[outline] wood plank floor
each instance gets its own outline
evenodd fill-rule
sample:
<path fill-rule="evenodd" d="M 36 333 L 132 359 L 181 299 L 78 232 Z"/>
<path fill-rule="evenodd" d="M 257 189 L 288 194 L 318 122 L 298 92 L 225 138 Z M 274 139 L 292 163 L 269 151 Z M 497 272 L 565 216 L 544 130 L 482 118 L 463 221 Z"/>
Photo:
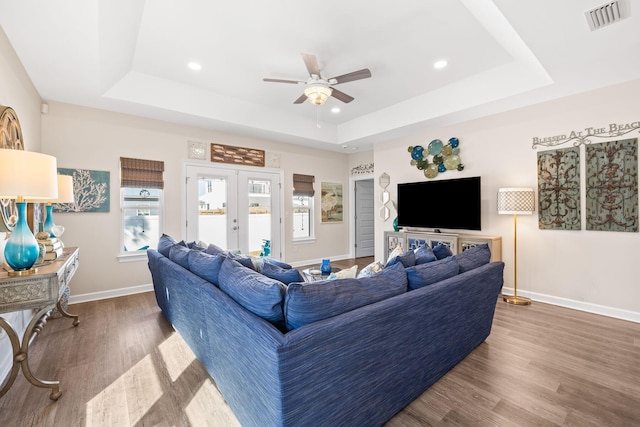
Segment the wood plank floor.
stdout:
<path fill-rule="evenodd" d="M 484 343 L 422 395 L 388 422 L 389 427 L 405 426 L 454 425 L 538 426 L 551 425 L 586 426 L 640 426 L 640 324 L 628 322 L 539 303 L 526 307 L 511 306 L 499 300 L 492 332 Z M 238 426 L 237 421 L 200 363 L 161 315 L 152 292 L 95 302 L 71 305 L 69 311 L 80 315 L 80 325 L 74 329 L 70 319 L 51 319 L 34 342 L 30 353 L 31 367 L 40 379 L 60 379 L 63 396 L 56 402 L 49 400 L 49 391 L 31 386 L 20 373 L 13 387 L 0 401 L 0 426 Z"/>

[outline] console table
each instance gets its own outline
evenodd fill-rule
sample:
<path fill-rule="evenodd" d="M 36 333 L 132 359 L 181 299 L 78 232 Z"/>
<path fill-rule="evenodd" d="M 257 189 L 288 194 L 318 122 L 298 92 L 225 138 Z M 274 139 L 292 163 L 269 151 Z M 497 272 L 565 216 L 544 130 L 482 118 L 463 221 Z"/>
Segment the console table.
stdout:
<path fill-rule="evenodd" d="M 0 326 L 7 334 L 13 350 L 13 361 L 12 368 L 8 377 L 0 390 L 0 398 L 8 391 L 13 384 L 21 367 L 25 378 L 35 386 L 51 389 L 50 399 L 57 400 L 62 394 L 59 387 L 59 381 L 48 381 L 39 379 L 34 376 L 29 366 L 28 350 L 31 342 L 44 326 L 51 312 L 55 307 L 63 316 L 73 318 L 73 325 L 77 326 L 79 322 L 77 315 L 69 314 L 60 303 L 60 299 L 68 287 L 70 281 L 79 265 L 78 248 L 74 247 L 64 248 L 63 255 L 53 262 L 47 263 L 37 267 L 37 273 L 21 276 L 10 276 L 7 271 L 0 270 Z M 33 314 L 21 341 L 12 326 L 1 315 L 6 313 L 29 309 L 33 310 Z"/>

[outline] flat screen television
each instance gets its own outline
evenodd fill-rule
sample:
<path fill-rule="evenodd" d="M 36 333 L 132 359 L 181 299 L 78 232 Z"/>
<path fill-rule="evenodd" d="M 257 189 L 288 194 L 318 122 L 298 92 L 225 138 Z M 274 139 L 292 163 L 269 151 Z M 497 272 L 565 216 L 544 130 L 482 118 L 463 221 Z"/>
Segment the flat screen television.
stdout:
<path fill-rule="evenodd" d="M 408 183 L 398 183 L 397 188 L 397 202 L 398 226 L 411 228 L 481 230 L 481 177 L 476 177 Z"/>

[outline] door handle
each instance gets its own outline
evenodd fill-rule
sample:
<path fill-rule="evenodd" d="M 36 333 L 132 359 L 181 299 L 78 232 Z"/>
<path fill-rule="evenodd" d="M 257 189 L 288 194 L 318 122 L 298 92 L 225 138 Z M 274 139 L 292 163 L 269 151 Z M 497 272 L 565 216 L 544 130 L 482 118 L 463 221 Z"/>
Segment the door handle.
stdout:
<path fill-rule="evenodd" d="M 232 229 L 235 231 L 236 229 L 237 231 L 239 227 L 238 226 L 234 226 Z"/>

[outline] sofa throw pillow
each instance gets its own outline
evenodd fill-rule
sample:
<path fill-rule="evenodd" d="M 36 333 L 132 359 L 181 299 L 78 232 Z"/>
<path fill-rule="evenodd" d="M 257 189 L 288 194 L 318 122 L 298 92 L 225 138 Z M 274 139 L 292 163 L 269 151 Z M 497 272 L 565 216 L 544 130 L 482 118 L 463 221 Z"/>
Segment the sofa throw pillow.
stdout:
<path fill-rule="evenodd" d="M 407 277 L 409 290 L 417 289 L 446 279 L 457 275 L 459 268 L 457 260 L 453 257 L 449 257 L 435 261 L 421 264 L 408 268 L 405 270 Z"/>
<path fill-rule="evenodd" d="M 205 252 L 209 254 L 214 255 L 225 253 L 226 253 L 226 251 L 220 247 L 212 243 L 211 243 L 206 247 Z"/>
<path fill-rule="evenodd" d="M 340 271 L 330 273 L 327 279 L 328 280 L 341 279 L 352 278 L 356 278 L 357 270 L 358 267 L 359 266 L 355 265 L 351 267 L 346 269 L 338 270 Z"/>
<path fill-rule="evenodd" d="M 177 241 L 170 236 L 165 234 L 163 234 L 159 240 L 157 248 L 158 248 L 158 252 L 159 252 L 163 255 L 168 258 L 171 247 L 177 243 Z"/>
<path fill-rule="evenodd" d="M 357 272 L 357 278 L 371 277 L 372 276 L 380 272 L 384 268 L 384 264 L 380 261 L 374 261 L 368 265 L 363 268 L 358 274 Z"/>
<path fill-rule="evenodd" d="M 394 261 L 395 264 L 395 258 L 403 253 L 402 249 L 400 246 L 396 246 L 389 254 L 387 260 L 384 265 L 389 265 L 391 261 Z"/>
<path fill-rule="evenodd" d="M 291 330 L 314 322 L 332 317 L 406 292 L 407 288 L 407 277 L 402 265 L 398 263 L 373 276 L 360 279 L 346 279 L 326 280 L 307 283 L 292 283 L 287 288 L 285 299 L 285 320 L 287 328 Z"/>
<path fill-rule="evenodd" d="M 446 258 L 453 255 L 453 253 L 450 248 L 450 247 L 444 244 L 440 243 L 433 248 L 433 252 L 434 254 L 438 260 Z"/>
<path fill-rule="evenodd" d="M 222 254 L 212 255 L 202 251 L 197 251 L 191 250 L 188 255 L 188 260 L 189 270 L 200 277 L 216 285 L 219 283 L 219 275 L 222 263 L 226 257 Z"/>
<path fill-rule="evenodd" d="M 238 254 L 232 254 L 234 253 L 230 254 L 230 258 L 231 258 L 238 262 L 242 265 L 252 270 L 256 271 L 256 267 L 255 267 L 253 262 L 251 256 L 242 255 Z"/>
<path fill-rule="evenodd" d="M 401 263 L 405 268 L 410 267 L 415 265 L 415 252 L 411 249 L 401 254 L 396 256 L 388 261 L 385 267 L 391 266 L 397 263 Z"/>
<path fill-rule="evenodd" d="M 490 262 L 491 254 L 488 244 L 480 244 L 465 250 L 460 253 L 455 255 L 459 265 L 459 272 L 462 273 L 474 269 Z"/>
<path fill-rule="evenodd" d="M 269 263 L 280 267 L 286 269 L 291 269 L 292 267 L 293 266 L 283 261 L 270 257 L 261 257 L 264 261 Z"/>
<path fill-rule="evenodd" d="M 421 246 L 415 250 L 415 265 L 417 265 L 435 261 L 438 260 L 428 243 L 426 243 Z"/>
<path fill-rule="evenodd" d="M 170 248 L 169 253 L 169 259 L 174 262 L 186 269 L 189 269 L 188 259 L 188 255 L 191 250 L 184 246 L 179 243 L 177 243 Z"/>
<path fill-rule="evenodd" d="M 201 251 L 206 249 L 206 245 L 205 247 L 200 246 L 198 242 L 194 241 L 190 242 L 188 242 L 186 243 L 188 248 Z"/>
<path fill-rule="evenodd" d="M 304 280 L 301 275 L 299 271 L 295 269 L 287 269 L 278 266 L 265 261 L 262 265 L 261 273 L 266 276 L 270 278 L 275 279 L 287 285 L 293 282 L 303 282 Z"/>
<path fill-rule="evenodd" d="M 243 266 L 238 262 L 233 259 L 226 257 L 222 263 L 219 275 L 219 288 L 239 304 L 249 311 L 266 320 L 278 324 L 283 322 L 283 311 L 282 304 L 286 286 L 280 281 L 270 278 Z"/>

